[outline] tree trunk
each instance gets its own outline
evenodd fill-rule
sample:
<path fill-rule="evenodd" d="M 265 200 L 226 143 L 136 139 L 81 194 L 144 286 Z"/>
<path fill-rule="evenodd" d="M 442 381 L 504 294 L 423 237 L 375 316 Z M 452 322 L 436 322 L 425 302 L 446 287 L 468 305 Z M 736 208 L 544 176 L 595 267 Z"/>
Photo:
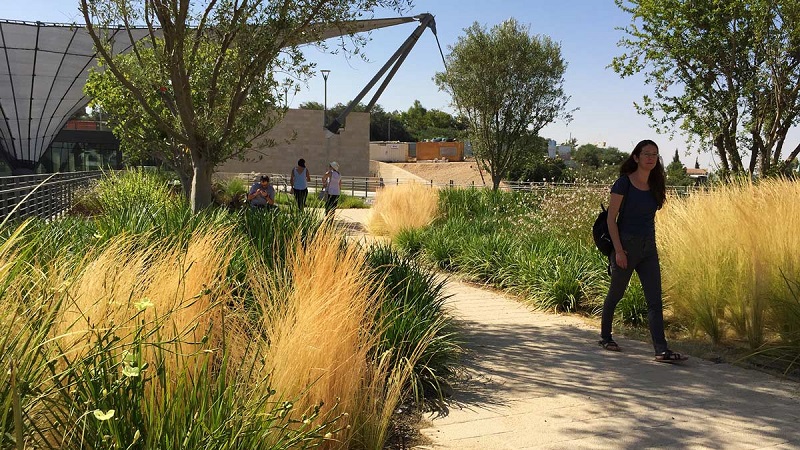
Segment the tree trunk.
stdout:
<path fill-rule="evenodd" d="M 193 172 L 189 172 L 187 173 L 182 170 L 177 170 L 177 172 L 181 185 L 184 197 L 188 201 L 192 200 L 191 199 L 193 176 Z"/>
<path fill-rule="evenodd" d="M 494 174 L 493 172 L 492 176 L 493 190 L 496 191 L 500 188 L 499 187 L 502 177 L 498 174 Z"/>
<path fill-rule="evenodd" d="M 800 153 L 800 144 L 798 144 L 785 161 L 786 165 L 790 164 L 797 158 Z"/>
<path fill-rule="evenodd" d="M 197 158 L 193 163 L 193 173 L 191 195 L 191 207 L 193 212 L 196 213 L 212 204 L 212 176 L 214 166 L 203 158 Z"/>
<path fill-rule="evenodd" d="M 720 158 L 721 165 L 724 172 L 730 172 L 730 167 L 726 152 L 725 151 L 723 138 L 721 134 L 716 136 L 714 140 L 714 145 L 717 150 L 718 155 Z"/>

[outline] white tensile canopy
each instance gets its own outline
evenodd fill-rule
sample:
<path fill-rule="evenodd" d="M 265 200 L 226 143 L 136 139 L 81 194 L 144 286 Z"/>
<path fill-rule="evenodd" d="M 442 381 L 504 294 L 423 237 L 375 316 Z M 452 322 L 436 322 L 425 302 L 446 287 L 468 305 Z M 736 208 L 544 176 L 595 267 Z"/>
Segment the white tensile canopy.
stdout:
<path fill-rule="evenodd" d="M 84 95 L 83 90 L 90 68 L 96 65 L 94 44 L 84 26 L 75 25 L 23 22 L 0 19 L 0 113 L 2 117 L 0 124 L 0 152 L 14 168 L 33 169 L 41 157 L 70 117 L 88 103 L 89 99 Z M 364 20 L 348 23 L 345 30 L 338 27 L 329 27 L 322 34 L 322 39 L 391 26 L 414 21 L 414 17 Z M 120 38 L 115 40 L 114 54 L 128 50 L 132 45 L 128 32 L 135 41 L 148 35 L 147 28 L 136 28 L 129 30 L 120 28 L 110 31 L 114 35 L 119 34 Z"/>

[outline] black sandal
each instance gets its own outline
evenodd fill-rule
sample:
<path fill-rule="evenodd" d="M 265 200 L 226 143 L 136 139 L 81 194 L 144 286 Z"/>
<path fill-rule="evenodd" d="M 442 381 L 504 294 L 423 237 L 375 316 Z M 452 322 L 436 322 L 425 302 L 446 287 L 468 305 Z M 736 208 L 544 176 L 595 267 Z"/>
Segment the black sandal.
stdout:
<path fill-rule="evenodd" d="M 655 361 L 660 362 L 669 363 L 680 362 L 688 360 L 688 356 L 683 355 L 680 353 L 674 352 L 670 350 L 665 351 L 655 355 Z"/>
<path fill-rule="evenodd" d="M 602 346 L 605 350 L 618 352 L 622 350 L 621 349 L 617 343 L 612 339 L 603 339 L 598 342 L 600 346 Z"/>

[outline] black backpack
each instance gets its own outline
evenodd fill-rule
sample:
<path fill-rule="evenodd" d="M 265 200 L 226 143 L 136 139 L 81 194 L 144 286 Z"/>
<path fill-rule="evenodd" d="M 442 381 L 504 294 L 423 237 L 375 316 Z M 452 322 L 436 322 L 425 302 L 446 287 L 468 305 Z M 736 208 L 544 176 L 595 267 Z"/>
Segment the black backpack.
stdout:
<path fill-rule="evenodd" d="M 593 238 L 596 246 L 604 256 L 609 256 L 614 250 L 607 223 L 608 211 L 601 202 L 601 211 L 598 215 L 592 227 Z M 630 189 L 630 180 L 628 180 L 627 187 L 621 204 L 617 224 L 623 213 L 627 195 Z"/>

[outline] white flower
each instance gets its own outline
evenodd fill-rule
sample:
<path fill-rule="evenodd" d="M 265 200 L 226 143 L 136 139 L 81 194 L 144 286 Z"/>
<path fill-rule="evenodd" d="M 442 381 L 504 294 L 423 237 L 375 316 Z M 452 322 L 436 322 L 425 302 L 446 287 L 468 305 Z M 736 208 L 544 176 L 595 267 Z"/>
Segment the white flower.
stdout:
<path fill-rule="evenodd" d="M 115 410 L 113 409 L 108 410 L 107 412 L 103 412 L 102 410 L 98 409 L 94 411 L 93 410 L 93 414 L 96 419 L 100 421 L 105 421 L 110 419 L 114 417 L 115 413 Z"/>
<path fill-rule="evenodd" d="M 153 305 L 152 301 L 148 298 L 147 297 L 143 297 L 140 301 L 134 304 L 134 305 L 138 311 L 142 311 L 148 308 L 153 306 Z"/>
<path fill-rule="evenodd" d="M 123 367 L 122 374 L 127 377 L 138 377 L 140 374 L 140 368 L 138 367 L 132 366 L 134 365 L 125 364 Z"/>

